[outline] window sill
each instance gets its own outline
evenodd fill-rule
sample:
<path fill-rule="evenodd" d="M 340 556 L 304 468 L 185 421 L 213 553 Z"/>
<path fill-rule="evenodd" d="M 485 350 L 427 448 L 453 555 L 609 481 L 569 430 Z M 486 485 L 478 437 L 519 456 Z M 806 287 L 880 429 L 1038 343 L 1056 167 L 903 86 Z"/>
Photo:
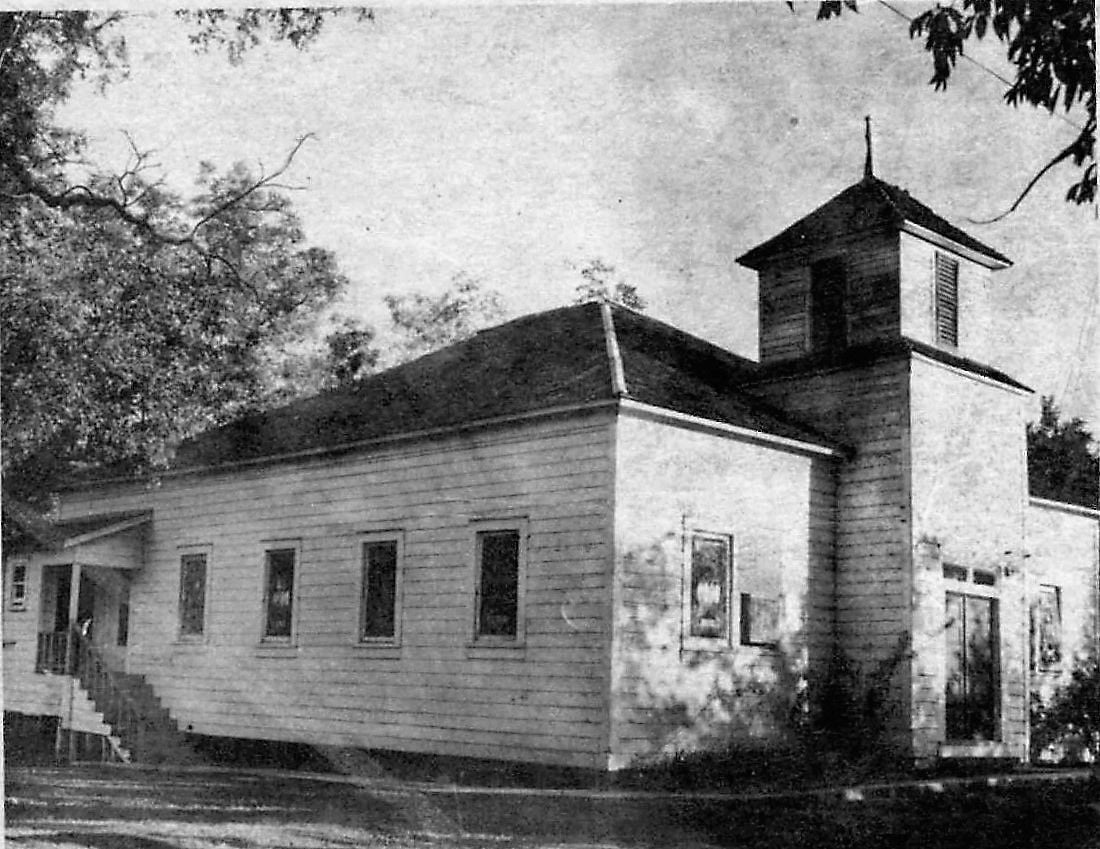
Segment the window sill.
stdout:
<path fill-rule="evenodd" d="M 939 747 L 939 757 L 944 758 L 958 759 L 965 758 L 1020 758 L 1020 746 L 1013 745 L 997 741 L 985 741 L 983 742 L 949 742 L 941 743 Z"/>
<path fill-rule="evenodd" d="M 371 657 L 386 659 L 400 659 L 402 655 L 401 644 L 390 642 L 358 642 L 352 645 L 356 652 L 360 652 Z"/>
<path fill-rule="evenodd" d="M 526 644 L 518 642 L 493 642 L 477 641 L 466 645 L 466 658 L 471 659 L 490 659 L 509 658 L 524 659 L 526 652 Z"/>
<path fill-rule="evenodd" d="M 261 657 L 284 658 L 298 657 L 299 650 L 297 646 L 288 642 L 262 642 L 255 647 L 255 654 Z"/>
<path fill-rule="evenodd" d="M 734 650 L 738 647 L 734 645 L 729 640 L 721 639 L 708 640 L 692 639 L 691 641 L 685 640 L 681 647 L 681 654 L 700 653 L 708 653 L 729 652 Z"/>

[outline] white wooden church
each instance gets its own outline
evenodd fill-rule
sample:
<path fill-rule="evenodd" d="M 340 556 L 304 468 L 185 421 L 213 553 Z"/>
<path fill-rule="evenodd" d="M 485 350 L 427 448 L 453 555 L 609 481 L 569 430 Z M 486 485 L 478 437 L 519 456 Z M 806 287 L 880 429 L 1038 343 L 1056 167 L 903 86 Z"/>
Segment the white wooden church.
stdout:
<path fill-rule="evenodd" d="M 242 420 L 189 441 L 157 479 L 100 479 L 63 492 L 58 520 L 45 528 L 28 519 L 24 541 L 4 558 L 3 675 L 5 712 L 59 717 L 62 728 L 94 733 L 136 758 L 154 757 L 157 713 L 175 732 L 489 758 L 612 770 L 706 747 L 779 745 L 791 714 L 839 655 L 865 670 L 888 669 L 885 742 L 902 758 L 1027 757 L 1030 693 L 1049 692 L 1068 675 L 1077 656 L 1097 649 L 1098 512 L 1028 496 L 1024 427 L 1031 390 L 994 367 L 984 314 L 1001 296 L 993 274 L 1011 262 L 868 170 L 864 178 L 737 261 L 759 273 L 759 362 L 750 361 L 642 314 L 602 301 L 525 316 L 354 385 Z"/>

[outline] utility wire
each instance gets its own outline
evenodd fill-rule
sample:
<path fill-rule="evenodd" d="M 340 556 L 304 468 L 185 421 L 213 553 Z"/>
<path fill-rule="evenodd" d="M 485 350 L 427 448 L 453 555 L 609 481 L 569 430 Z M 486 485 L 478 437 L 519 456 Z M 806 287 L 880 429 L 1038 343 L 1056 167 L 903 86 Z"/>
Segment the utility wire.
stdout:
<path fill-rule="evenodd" d="M 960 50 L 959 55 L 966 60 L 1007 86 L 1012 87 L 1015 83 L 971 56 Z M 903 19 L 912 24 L 913 18 L 885 0 L 876 0 L 879 4 Z M 1085 129 L 1060 112 L 1052 110 L 1052 114 L 1080 132 Z"/>

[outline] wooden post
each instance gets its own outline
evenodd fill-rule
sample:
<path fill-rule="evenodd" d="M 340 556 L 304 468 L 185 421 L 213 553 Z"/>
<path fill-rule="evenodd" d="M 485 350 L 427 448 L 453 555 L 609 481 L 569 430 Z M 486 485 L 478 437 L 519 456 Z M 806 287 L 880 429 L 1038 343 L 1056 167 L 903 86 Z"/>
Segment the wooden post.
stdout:
<path fill-rule="evenodd" d="M 76 740 L 72 726 L 76 684 L 75 671 L 75 644 L 76 620 L 79 608 L 79 604 L 81 569 L 79 562 L 74 562 L 71 567 L 68 621 L 68 631 L 66 641 L 66 663 L 65 668 L 69 678 L 68 718 L 69 723 L 68 740 L 68 751 L 70 763 L 76 760 Z"/>

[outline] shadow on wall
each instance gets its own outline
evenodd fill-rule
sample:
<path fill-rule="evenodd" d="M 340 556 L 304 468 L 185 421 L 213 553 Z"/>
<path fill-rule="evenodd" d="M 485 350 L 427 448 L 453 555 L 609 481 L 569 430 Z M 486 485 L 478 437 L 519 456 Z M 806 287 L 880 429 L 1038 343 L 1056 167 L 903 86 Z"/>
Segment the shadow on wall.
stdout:
<path fill-rule="evenodd" d="M 733 587 L 724 587 L 726 602 L 720 638 L 702 639 L 691 636 L 692 607 L 678 536 L 670 536 L 623 553 L 622 607 L 617 613 L 613 719 L 617 749 L 632 769 L 721 759 L 727 777 L 777 777 L 781 772 L 820 775 L 835 764 L 859 762 L 876 770 L 898 761 L 895 732 L 901 720 L 898 700 L 899 678 L 912 654 L 909 634 L 899 635 L 895 649 L 886 658 L 862 665 L 835 650 L 827 611 L 817 611 L 818 622 L 807 608 L 810 592 L 779 592 L 774 627 L 749 621 L 753 611 L 735 576 Z"/>

